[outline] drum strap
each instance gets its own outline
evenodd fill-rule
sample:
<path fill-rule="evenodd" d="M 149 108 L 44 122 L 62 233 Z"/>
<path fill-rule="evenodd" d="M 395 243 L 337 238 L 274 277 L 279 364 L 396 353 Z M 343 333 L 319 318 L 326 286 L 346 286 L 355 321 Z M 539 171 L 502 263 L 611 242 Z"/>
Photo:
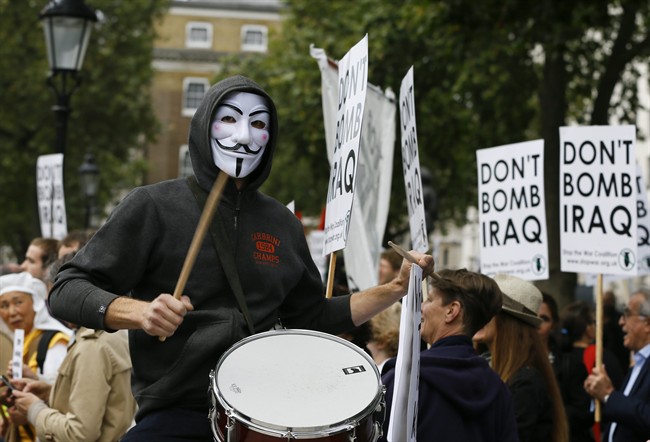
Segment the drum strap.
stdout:
<path fill-rule="evenodd" d="M 223 222 L 218 222 L 216 215 L 209 227 L 210 234 L 212 241 L 229 283 L 247 323 L 249 331 L 252 336 L 255 333 L 254 328 L 246 302 L 235 265 L 234 256 Z M 186 178 L 201 211 L 202 211 L 207 199 L 206 194 L 199 186 L 194 176 L 190 176 Z"/>

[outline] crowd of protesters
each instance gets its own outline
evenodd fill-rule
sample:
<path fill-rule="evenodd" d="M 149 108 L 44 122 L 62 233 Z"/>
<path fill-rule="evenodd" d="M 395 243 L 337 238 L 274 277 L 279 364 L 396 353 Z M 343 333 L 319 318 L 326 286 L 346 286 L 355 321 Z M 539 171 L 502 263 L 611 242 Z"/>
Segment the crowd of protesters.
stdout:
<path fill-rule="evenodd" d="M 322 278 L 312 259 L 301 222 L 283 204 L 258 190 L 269 176 L 278 136 L 277 110 L 272 99 L 258 84 L 241 75 L 218 82 L 208 90 L 190 123 L 189 148 L 194 175 L 136 188 L 119 203 L 105 224 L 89 240 L 84 234 L 61 241 L 39 238 L 31 243 L 17 272 L 0 276 L 0 316 L 4 324 L 0 337 L 23 329 L 26 338 L 6 368 L 12 386 L 1 389 L 2 414 L 0 433 L 8 442 L 38 440 L 87 441 L 212 441 L 215 429 L 206 385 L 220 355 L 249 335 L 280 327 L 308 329 L 331 334 L 361 336 L 358 329 L 387 308 L 393 318 L 379 327 L 397 327 L 395 304 L 408 293 L 411 267 L 418 265 L 430 283 L 422 308 L 419 396 L 412 399 L 418 423 L 408 422 L 422 441 L 567 442 L 576 427 L 566 411 L 577 405 L 579 413 L 592 417 L 592 401 L 575 405 L 561 390 L 556 361 L 561 361 L 562 346 L 549 346 L 549 335 L 539 314 L 544 296 L 532 283 L 507 275 L 488 276 L 465 270 L 434 270 L 433 256 L 412 251 L 408 260 L 383 255 L 379 285 L 362 291 L 325 298 Z M 625 348 L 635 354 L 625 379 L 619 383 L 611 367 L 589 368 L 577 378 L 587 395 L 602 404 L 603 428 L 586 428 L 591 438 L 600 433 L 607 442 L 646 442 L 650 436 L 650 363 L 650 292 L 636 291 L 619 319 Z M 389 437 L 391 414 L 399 408 L 395 400 L 397 373 L 393 333 L 383 334 L 376 329 L 382 317 L 365 327 L 368 349 L 382 366 L 382 381 L 386 387 L 386 417 L 376 425 L 373 439 Z M 190 250 L 197 224 L 220 182 L 221 199 L 205 241 Z M 182 292 L 173 296 L 189 250 L 196 252 L 196 260 Z M 588 330 L 571 344 L 572 354 L 586 353 L 591 339 Z M 364 370 L 347 366 L 343 373 L 354 374 Z M 233 431 L 232 416 L 228 416 L 229 433 Z M 22 353 L 22 363 L 13 360 Z"/>
<path fill-rule="evenodd" d="M 613 352 L 605 348 L 603 369 L 594 368 L 594 313 L 588 303 L 579 300 L 560 309 L 551 294 L 541 293 L 530 283 L 508 275 L 497 275 L 492 279 L 475 272 L 442 270 L 431 283 L 423 308 L 421 334 L 428 347 L 421 353 L 418 425 L 418 441 L 435 436 L 437 440 L 532 441 L 582 442 L 647 441 L 650 437 L 650 376 L 644 360 L 650 355 L 650 292 L 641 289 L 633 293 L 618 321 L 623 344 L 633 358 L 622 368 Z M 15 389 L 0 389 L 2 406 L 1 441 L 68 440 L 119 440 L 133 424 L 137 406 L 131 390 L 131 365 L 126 334 L 91 329 L 52 318 L 47 305 L 47 294 L 60 267 L 72 258 L 88 239 L 86 232 L 72 232 L 62 241 L 36 237 L 29 245 L 23 262 L 0 276 L 0 363 Z M 388 431 L 399 339 L 401 304 L 397 303 L 368 321 L 369 334 L 357 343 L 373 356 L 387 388 L 385 400 L 389 411 L 383 422 L 384 441 Z M 12 333 L 19 328 L 25 330 L 22 376 L 15 378 L 11 361 Z M 602 405 L 602 423 L 594 423 L 594 398 Z"/>

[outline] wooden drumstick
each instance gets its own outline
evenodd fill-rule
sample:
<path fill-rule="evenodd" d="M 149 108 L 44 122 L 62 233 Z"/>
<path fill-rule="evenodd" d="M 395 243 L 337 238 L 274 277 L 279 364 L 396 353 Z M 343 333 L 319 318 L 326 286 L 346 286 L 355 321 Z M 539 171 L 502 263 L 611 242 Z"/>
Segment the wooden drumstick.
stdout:
<path fill-rule="evenodd" d="M 388 241 L 388 245 L 394 249 L 397 253 L 405 259 L 413 264 L 418 264 L 418 260 L 416 258 L 403 248 L 399 246 L 391 241 Z M 433 272 L 430 276 L 437 280 L 441 278 L 440 277 L 436 272 Z"/>
<path fill-rule="evenodd" d="M 180 299 L 190 274 L 192 270 L 203 240 L 216 211 L 216 207 L 221 196 L 226 183 L 229 177 L 226 173 L 221 172 L 215 181 L 208 197 L 183 265 L 182 269 L 173 294 L 174 298 Z M 166 338 L 161 336 L 159 339 L 163 343 Z"/>

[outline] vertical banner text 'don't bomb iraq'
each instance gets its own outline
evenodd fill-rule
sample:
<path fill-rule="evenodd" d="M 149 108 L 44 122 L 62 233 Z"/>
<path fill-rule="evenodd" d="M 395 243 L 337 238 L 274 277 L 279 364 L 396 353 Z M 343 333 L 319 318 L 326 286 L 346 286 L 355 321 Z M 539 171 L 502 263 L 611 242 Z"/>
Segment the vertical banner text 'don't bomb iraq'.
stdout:
<path fill-rule="evenodd" d="M 355 179 L 358 163 L 359 149 L 367 88 L 368 44 L 368 39 L 367 35 L 352 48 L 339 63 L 338 105 L 335 142 L 328 187 L 323 254 L 326 255 L 345 248 L 350 224 L 354 194 Z"/>

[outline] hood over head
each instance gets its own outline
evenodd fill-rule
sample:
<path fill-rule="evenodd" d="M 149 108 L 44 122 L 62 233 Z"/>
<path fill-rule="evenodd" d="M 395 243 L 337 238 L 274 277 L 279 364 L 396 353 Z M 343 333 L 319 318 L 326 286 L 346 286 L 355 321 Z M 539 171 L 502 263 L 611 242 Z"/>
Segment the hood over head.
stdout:
<path fill-rule="evenodd" d="M 270 172 L 278 134 L 278 125 L 277 112 L 273 100 L 258 84 L 244 76 L 238 75 L 220 81 L 212 86 L 206 93 L 201 103 L 197 109 L 191 121 L 189 137 L 189 150 L 193 170 L 199 184 L 204 190 L 209 191 L 221 170 L 216 166 L 213 158 L 210 139 L 211 125 L 217 107 L 227 94 L 234 92 L 246 92 L 256 94 L 265 98 L 271 114 L 270 123 L 270 139 L 264 151 L 261 163 L 246 179 L 248 183 L 247 188 L 258 189 L 267 178 Z"/>

